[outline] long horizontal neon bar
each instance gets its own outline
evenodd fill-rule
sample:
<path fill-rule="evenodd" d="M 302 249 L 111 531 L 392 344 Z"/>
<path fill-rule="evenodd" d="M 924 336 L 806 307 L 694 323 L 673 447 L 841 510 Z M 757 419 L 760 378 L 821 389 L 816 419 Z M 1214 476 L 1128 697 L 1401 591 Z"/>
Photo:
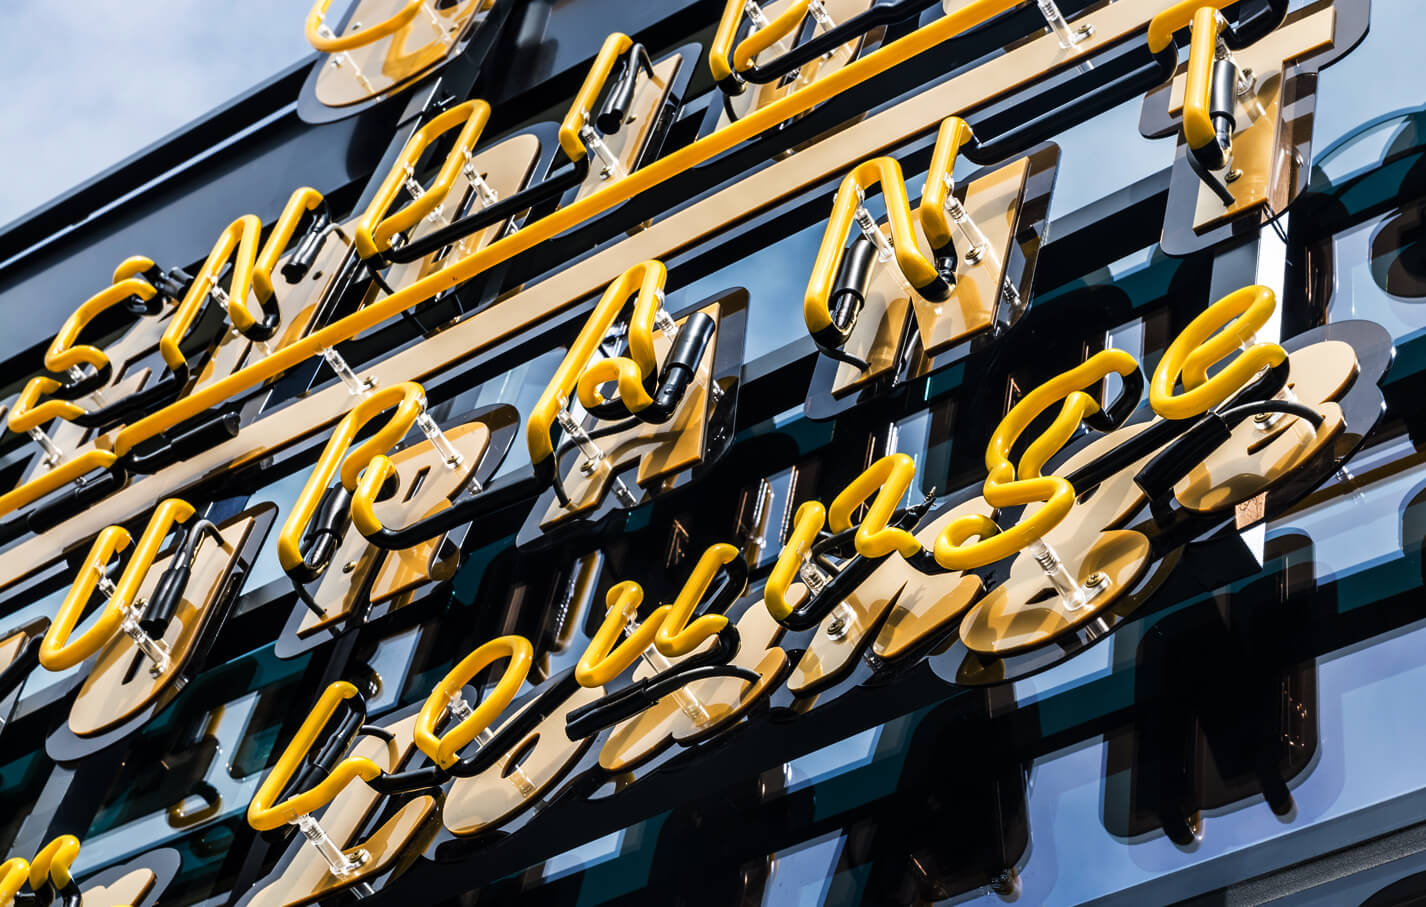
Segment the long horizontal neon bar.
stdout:
<path fill-rule="evenodd" d="M 1019 4 L 1022 0 L 975 0 L 971 4 L 713 133 L 546 217 L 463 258 L 381 300 L 319 330 L 301 340 L 123 429 L 115 440 L 115 453 L 122 456 L 135 446 L 330 348 L 575 226 L 814 107 L 824 101 L 954 37 Z"/>

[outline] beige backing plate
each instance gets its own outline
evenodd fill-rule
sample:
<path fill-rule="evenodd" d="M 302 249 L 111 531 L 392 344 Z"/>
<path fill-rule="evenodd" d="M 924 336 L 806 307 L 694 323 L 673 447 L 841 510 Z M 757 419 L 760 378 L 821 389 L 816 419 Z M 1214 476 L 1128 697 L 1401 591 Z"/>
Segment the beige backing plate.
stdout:
<path fill-rule="evenodd" d="M 228 548 L 227 552 L 206 535 L 200 543 L 187 589 L 162 639 L 170 653 L 169 668 L 156 678 L 148 672 L 151 664 L 127 635 L 118 634 L 101 649 L 73 704 L 68 721 L 70 729 L 78 736 L 95 736 L 127 720 L 154 702 L 182 671 L 203 634 L 236 559 L 255 520 L 249 516 L 219 530 Z M 151 597 L 162 573 L 170 563 L 171 556 L 155 560 L 141 584 L 136 601 L 145 601 Z"/>
<path fill-rule="evenodd" d="M 1327 402 L 1314 407 L 1324 418 L 1323 424 L 1315 430 L 1307 421 L 1291 417 L 1283 417 L 1271 432 L 1264 433 L 1260 441 L 1247 434 L 1256 430 L 1251 420 L 1235 429 L 1232 443 L 1250 439 L 1260 443 L 1235 457 L 1233 449 L 1218 448 L 1210 461 L 1196 468 L 1173 488 L 1175 496 L 1188 509 L 1203 512 L 1229 508 L 1258 494 L 1278 481 L 1322 449 L 1343 427 L 1343 414 L 1335 403 Z"/>
<path fill-rule="evenodd" d="M 275 291 L 281 319 L 278 335 L 264 343 L 253 343 L 230 327 L 219 340 L 206 362 L 193 391 L 223 379 L 242 368 L 303 338 L 309 332 L 317 311 L 333 288 L 351 248 L 335 231 L 327 236 L 308 274 L 295 285 L 288 283 L 278 268 L 274 275 Z M 539 139 L 524 133 L 499 143 L 472 158 L 475 167 L 502 199 L 520 190 L 525 184 L 539 154 Z M 388 285 L 397 291 L 438 269 L 451 256 L 462 257 L 488 244 L 506 222 L 501 222 L 465 238 L 450 248 L 410 263 L 393 265 L 385 276 Z M 436 220 L 425 219 L 409 232 L 414 240 L 450 223 L 473 191 L 463 169 L 453 182 L 448 199 Z M 353 236 L 360 214 L 341 225 L 346 236 Z M 367 303 L 385 294 L 375 284 L 367 291 Z M 254 291 L 249 293 L 249 306 L 255 311 L 263 310 Z"/>
<path fill-rule="evenodd" d="M 1159 452 L 1155 450 L 1111 476 L 1087 492 L 1076 488 L 1077 496 L 1072 514 L 1044 535 L 1045 543 L 1057 550 L 1062 546 L 1074 546 L 1082 533 L 1082 527 L 1118 528 L 1147 502 L 1145 494 L 1134 480 L 1135 474 Z M 1068 458 L 1053 470 L 1054 475 L 1067 476 L 1114 450 L 1160 420 L 1152 419 L 1106 433 L 1096 438 Z M 1033 503 L 1026 507 L 1020 519 L 1028 519 L 1044 505 Z"/>
<path fill-rule="evenodd" d="M 335 231 L 327 236 L 306 275 L 294 285 L 281 275 L 281 265 L 273 272 L 274 294 L 281 320 L 276 334 L 266 342 L 258 343 L 249 340 L 230 325 L 214 345 L 190 393 L 223 379 L 245 367 L 304 338 L 311 328 L 317 312 L 334 286 L 351 248 Z M 253 312 L 265 312 L 265 307 L 258 300 L 255 290 L 248 293 L 248 305 Z M 359 216 L 343 224 L 341 229 L 349 236 L 353 235 Z M 279 260 L 284 264 L 291 255 L 290 251 Z"/>
<path fill-rule="evenodd" d="M 399 484 L 394 496 L 376 503 L 374 508 L 385 525 L 395 527 L 407 525 L 447 507 L 449 497 L 463 487 L 479 464 L 489 441 L 490 431 L 483 422 L 469 422 L 445 432 L 464 459 L 460 466 L 449 470 L 435 448 L 425 440 L 389 455 L 396 468 Z M 327 616 L 320 618 L 306 608 L 297 632 L 303 638 L 347 617 L 361 602 L 364 579 L 381 554 L 354 526 L 349 527 L 312 595 Z M 443 537 L 438 537 L 399 552 L 389 552 L 371 589 L 370 600 L 375 604 L 395 597 L 431 579 L 447 579 L 446 568 L 432 562 Z"/>
<path fill-rule="evenodd" d="M 1326 418 L 1322 426 L 1314 431 L 1309 422 L 1290 416 L 1281 416 L 1265 431 L 1251 417 L 1235 427 L 1229 440 L 1214 450 L 1203 462 L 1174 487 L 1175 497 L 1189 510 L 1210 511 L 1231 507 L 1266 490 L 1316 453 L 1343 427 L 1342 412 L 1333 401 L 1350 387 L 1359 369 L 1353 347 L 1341 341 L 1322 341 L 1291 353 L 1288 388 L 1298 402 L 1314 408 Z"/>
<path fill-rule="evenodd" d="M 894 259 L 886 262 L 876 261 L 872 264 L 873 273 L 864 304 L 851 333 L 843 347 L 843 351 L 868 363 L 870 367 L 863 371 L 850 363 L 838 362 L 832 386 L 833 398 L 844 397 L 896 369 L 902 350 L 911 296 L 915 293 L 904 281 Z"/>
<path fill-rule="evenodd" d="M 856 590 L 822 620 L 802 657 L 794 667 L 787 684 L 792 693 L 805 696 L 826 686 L 850 668 L 874 633 L 878 639 L 885 634 L 898 652 L 959 616 L 980 591 L 980 579 L 955 573 L 928 575 L 918 572 L 896 553 L 887 556 Z M 976 497 L 955 507 L 915 534 L 924 548 L 930 549 L 943 526 L 958 517 L 977 513 L 989 516 L 991 511 L 982 498 Z M 882 630 L 882 621 L 894 604 L 901 613 L 895 628 L 888 633 Z M 898 596 L 908 594 L 904 606 Z"/>
<path fill-rule="evenodd" d="M 540 140 L 532 134 L 519 134 L 480 151 L 472 159 L 471 166 L 503 200 L 524 188 L 540 154 Z M 467 236 L 447 249 L 436 252 L 414 262 L 393 265 L 384 276 L 388 285 L 397 291 L 438 270 L 451 258 L 460 258 L 473 253 L 493 241 L 504 228 L 508 219 Z M 461 168 L 441 207 L 408 231 L 410 240 L 414 241 L 448 225 L 463 211 L 476 212 L 483 208 L 466 174 L 466 168 Z M 385 292 L 373 286 L 371 296 L 385 296 Z"/>
<path fill-rule="evenodd" d="M 0 672 L 4 671 L 15 659 L 21 649 L 30 637 L 28 633 L 20 631 L 0 639 Z"/>
<path fill-rule="evenodd" d="M 1146 504 L 1144 493 L 1133 480 L 1139 469 L 1158 452 L 1154 451 L 1078 496 L 1071 515 L 1045 534 L 1044 541 L 1075 570 L 1072 554 L 1096 543 L 1093 537 L 1094 530 L 1118 527 Z M 1047 587 L 1043 572 L 1030 556 L 1022 552 L 1012 565 L 1010 578 L 1005 585 L 991 592 L 961 626 L 962 641 L 972 631 L 984 646 L 992 647 L 1009 618 L 1005 616 L 1013 601 L 1023 602 L 1042 594 Z M 1051 599 L 1019 618 L 1020 630 L 1036 638 L 1043 626 L 1044 642 L 1111 605 L 1124 586 L 1118 583 L 1112 590 L 1068 621 Z M 1158 422 L 1153 419 L 1115 430 L 1092 440 L 1054 469 L 1055 475 L 1068 475 L 1112 451 Z M 1013 648 L 1029 648 L 1041 643 L 1033 641 L 1023 644 L 1015 643 L 994 653 L 1003 654 Z M 1020 519 L 1028 519 L 1044 505 L 1027 505 Z M 996 625 L 989 624 L 991 606 L 997 609 Z M 974 623 L 977 629 L 967 630 Z"/>
<path fill-rule="evenodd" d="M 347 786 L 317 817 L 323 829 L 349 853 L 359 847 L 368 853 L 368 860 L 356 873 L 341 880 L 332 875 L 325 860 L 296 832 L 291 839 L 298 848 L 290 862 L 260 890 L 256 892 L 245 907 L 293 907 L 311 902 L 384 872 L 402 854 L 435 808 L 435 799 L 429 796 L 418 796 L 403 805 L 365 841 L 353 841 L 354 836 L 383 798 L 363 782 L 357 781 Z M 384 728 L 396 737 L 391 743 L 372 736 L 361 737 L 353 748 L 353 756 L 370 758 L 385 771 L 398 771 L 416 751 L 412 736 L 417 715 L 412 715 Z"/>
<path fill-rule="evenodd" d="M 884 584 L 885 589 L 900 583 L 899 595 L 873 643 L 873 651 L 879 658 L 892 659 L 900 657 L 926 639 L 960 618 L 981 594 L 984 584 L 977 575 L 957 572 L 929 575 L 920 573 L 898 556 L 893 556 L 868 580 Z M 915 535 L 925 549 L 932 550 L 936 537 L 955 519 L 974 514 L 993 517 L 994 511 L 980 496 L 943 513 Z"/>
<path fill-rule="evenodd" d="M 572 460 L 574 465 L 562 479 L 570 501 L 569 507 L 563 509 L 553 497 L 539 525 L 544 530 L 569 517 L 595 509 L 604 497 L 612 474 L 633 460 L 638 459 L 636 481 L 641 488 L 700 463 L 703 454 L 710 406 L 709 391 L 718 339 L 716 326 L 693 380 L 671 419 L 660 425 L 639 422 L 621 432 L 598 438 L 596 442 L 605 454 L 604 460 L 587 476 L 580 468 L 583 458 Z M 660 330 L 653 337 L 656 357 L 661 363 L 673 344 Z M 717 321 L 720 306 L 714 304 L 699 310 Z M 681 327 L 686 318 L 677 321 Z"/>
<path fill-rule="evenodd" d="M 65 453 L 62 462 L 67 462 L 96 449 L 111 450 L 113 430 L 103 434 L 76 424 L 62 420 L 53 420 L 45 429 L 55 443 Z M 147 383 L 152 374 L 149 368 L 139 368 L 130 373 L 125 373 L 121 379 L 100 390 L 100 399 L 106 402 L 118 401 L 142 389 Z M 43 457 L 35 456 L 25 468 L 22 480 L 16 487 L 48 473 L 52 467 L 45 466 Z M 86 409 L 91 410 L 98 408 L 94 395 L 81 398 Z M 111 348 L 108 352 L 115 356 Z"/>
<path fill-rule="evenodd" d="M 1097 527 L 1082 524 L 1082 535 L 1077 544 L 1056 549 L 1061 559 L 1082 584 L 1095 571 L 1106 573 L 1111 585 L 1105 592 L 1077 611 L 1066 612 L 1046 577 L 1031 557 L 1022 551 L 1012 566 L 1009 579 L 982 598 L 961 623 L 960 638 L 971 651 L 999 656 L 1038 647 L 1099 615 L 1134 585 L 1149 563 L 1150 546 L 1146 537 L 1132 530 L 1097 531 Z"/>
<path fill-rule="evenodd" d="M 318 101 L 328 106 L 339 107 L 359 102 L 383 93 L 412 78 L 444 58 L 477 13 L 492 6 L 492 0 L 467 0 L 454 8 L 434 11 L 440 27 L 427 14 L 436 4 L 430 3 L 405 27 L 368 45 L 350 50 L 346 61 L 336 54 L 324 55 L 314 93 Z M 374 24 L 388 19 L 406 5 L 407 0 L 361 0 L 341 33 L 344 37 L 358 30 L 355 26 Z M 352 67 L 354 62 L 370 86 L 356 77 Z M 341 4 L 334 4 L 333 25 L 340 15 Z"/>
<path fill-rule="evenodd" d="M 149 869 L 136 869 L 107 886 L 83 886 L 82 907 L 128 907 L 139 904 L 151 891 L 156 881 L 156 875 Z"/>
<path fill-rule="evenodd" d="M 457 835 L 472 835 L 498 825 L 534 802 L 562 778 L 589 748 L 593 737 L 571 742 L 565 732 L 568 712 L 603 696 L 603 687 L 577 687 L 574 693 L 486 771 L 470 777 L 456 779 L 449 789 L 443 811 L 443 823 L 448 830 Z M 518 774 L 511 766 L 518 761 Z"/>
<path fill-rule="evenodd" d="M 640 68 L 636 81 L 635 93 L 627 118 L 614 135 L 604 137 L 604 141 L 627 173 L 633 171 L 648 141 L 676 74 L 683 61 L 683 54 L 674 54 L 662 61 L 655 62 L 653 77 Z M 576 193 L 576 200 L 581 199 L 609 184 L 610 179 L 601 175 L 602 166 L 598 157 L 591 152 L 589 156 L 590 170 Z"/>
<path fill-rule="evenodd" d="M 781 78 L 765 84 L 746 83 L 743 93 L 731 99 L 731 105 L 739 119 L 780 99 L 801 87 L 838 71 L 854 58 L 862 39 L 859 38 L 841 45 L 833 51 L 831 58 L 819 57 L 800 67 L 798 80 L 784 86 Z M 866 11 L 872 5 L 866 0 L 824 0 L 824 6 L 833 21 L 840 24 Z M 769 20 L 776 19 L 794 0 L 777 0 L 762 7 Z M 787 38 L 762 53 L 764 60 L 773 61 L 783 52 Z M 722 128 L 730 122 L 725 108 L 718 121 L 717 128 Z M 815 34 L 821 35 L 824 31 L 819 25 Z M 802 29 L 800 24 L 794 34 Z"/>
<path fill-rule="evenodd" d="M 166 304 L 168 311 L 160 316 L 138 318 L 117 340 L 103 348 L 113 368 L 110 382 L 96 392 L 80 399 L 80 404 L 90 411 L 125 398 L 145 387 L 151 375 L 150 368 L 130 368 L 134 363 L 157 351 L 159 340 L 167 327 L 176 306 Z M 112 449 L 112 440 L 107 437 L 99 437 L 93 430 L 58 419 L 44 428 L 65 453 L 66 461 L 96 448 Z M 48 472 L 40 457 L 35 457 L 25 470 L 21 484 Z"/>
<path fill-rule="evenodd" d="M 1337 10 L 1330 8 L 1279 28 L 1245 49 L 1234 52 L 1241 66 L 1253 70 L 1255 81 L 1253 98 L 1246 104 L 1240 101 L 1236 113 L 1237 127 L 1233 141 L 1233 168 L 1243 171 L 1241 177 L 1226 185 L 1236 202 L 1227 209 L 1213 192 L 1199 181 L 1194 223 L 1195 231 L 1204 232 L 1255 206 L 1271 200 L 1273 209 L 1280 210 L 1291 200 L 1285 196 L 1291 189 L 1291 175 L 1297 167 L 1291 159 L 1296 149 L 1281 147 L 1282 88 L 1285 63 L 1332 44 Z M 1170 113 L 1182 110 L 1184 76 L 1176 77 L 1170 96 Z"/>
<path fill-rule="evenodd" d="M 682 688 L 709 716 L 695 723 L 684 713 L 676 697 L 670 694 L 634 717 L 614 726 L 600 751 L 600 766 L 611 772 L 629 771 L 656 755 L 672 742 L 690 744 L 711 735 L 735 722 L 772 689 L 785 673 L 788 661 L 785 651 L 778 646 L 784 629 L 769 616 L 765 606 L 760 602 L 751 606 L 735 623 L 739 636 L 739 648 L 729 663 L 754 671 L 760 677 L 756 683 L 735 678 L 718 678 L 691 682 Z M 657 672 L 642 658 L 633 671 L 634 680 L 647 679 Z M 672 660 L 673 664 L 711 648 L 715 643 L 711 639 L 688 656 Z"/>
<path fill-rule="evenodd" d="M 993 323 L 1002 292 L 1006 268 L 1011 253 L 1020 200 L 1029 171 L 1029 159 L 1023 157 L 965 185 L 962 199 L 966 211 L 988 240 L 986 253 L 975 265 L 968 265 L 964 257 L 966 245 L 961 235 L 954 236 L 960 256 L 957 269 L 957 283 L 949 298 L 939 303 L 927 301 L 917 293 L 912 302 L 924 348 L 928 354 L 935 355 L 967 337 L 985 329 Z M 918 230 L 916 235 L 924 253 L 930 255 L 930 249 Z"/>

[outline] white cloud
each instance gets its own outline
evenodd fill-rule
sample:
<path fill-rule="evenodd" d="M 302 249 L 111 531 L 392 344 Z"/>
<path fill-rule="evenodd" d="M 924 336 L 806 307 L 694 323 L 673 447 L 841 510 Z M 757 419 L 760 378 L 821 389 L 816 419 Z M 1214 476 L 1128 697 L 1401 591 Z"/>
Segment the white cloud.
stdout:
<path fill-rule="evenodd" d="M 9 0 L 0 39 L 0 59 L 7 68 L 0 97 L 0 147 L 5 148 L 3 176 L 0 180 L 0 223 L 6 223 L 114 164 L 311 53 L 302 32 L 308 5 L 304 0 L 87 0 L 61 4 L 48 0 Z"/>

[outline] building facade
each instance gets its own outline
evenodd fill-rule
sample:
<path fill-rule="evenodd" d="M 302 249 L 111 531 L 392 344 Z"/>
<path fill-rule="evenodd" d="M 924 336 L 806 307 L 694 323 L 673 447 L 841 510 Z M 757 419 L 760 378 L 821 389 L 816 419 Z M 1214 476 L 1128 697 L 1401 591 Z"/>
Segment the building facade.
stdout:
<path fill-rule="evenodd" d="M 6 433 L 0 439 L 0 845 L 0 904 L 169 905 L 429 904 L 1414 903 L 1426 896 L 1423 550 L 1426 520 L 1418 348 L 1426 321 L 1426 117 L 1418 91 L 1420 11 L 1412 0 L 785 0 L 632 4 L 601 0 L 318 0 L 304 24 L 315 55 L 0 231 Z"/>

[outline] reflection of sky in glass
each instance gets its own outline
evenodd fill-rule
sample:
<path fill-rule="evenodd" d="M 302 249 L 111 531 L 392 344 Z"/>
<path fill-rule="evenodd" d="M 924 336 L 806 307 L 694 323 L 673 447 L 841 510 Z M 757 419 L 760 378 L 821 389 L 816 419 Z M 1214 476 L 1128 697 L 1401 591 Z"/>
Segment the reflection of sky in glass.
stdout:
<path fill-rule="evenodd" d="M 1396 215 L 1398 208 L 1384 216 L 1372 219 L 1335 235 L 1333 257 L 1337 275 L 1336 288 L 1330 307 L 1330 321 L 1340 321 L 1358 318 L 1374 321 L 1386 328 L 1399 344 L 1426 327 L 1426 300 L 1405 300 L 1388 295 L 1378 284 L 1372 273 L 1371 241 L 1374 235 L 1384 223 Z M 1386 257 L 1397 254 L 1401 250 L 1391 250 Z"/>
<path fill-rule="evenodd" d="M 268 502 L 276 505 L 277 509 L 274 526 L 275 530 L 280 527 L 307 480 L 311 468 L 303 468 L 280 479 L 260 491 L 249 500 L 249 507 Z M 269 583 L 285 577 L 278 558 L 275 532 L 271 532 L 259 551 L 249 576 L 244 585 L 244 589 L 249 592 L 259 589 Z"/>
<path fill-rule="evenodd" d="M 219 812 L 206 822 L 215 822 L 245 811 L 249 802 L 263 780 L 263 773 L 254 773 L 240 780 L 232 776 L 228 761 L 246 732 L 259 698 L 259 693 L 250 693 L 224 705 L 214 733 L 219 745 L 205 778 L 216 790 L 220 798 Z M 103 833 L 84 837 L 83 849 L 75 865 L 76 871 L 86 872 L 126 858 L 136 851 L 135 842 L 142 842 L 143 849 L 154 849 L 189 832 L 173 827 L 166 811 L 161 810 Z M 181 803 L 182 809 L 189 813 L 203 810 L 208 803 L 201 797 L 192 794 Z"/>
<path fill-rule="evenodd" d="M 619 856 L 625 836 L 625 830 L 619 830 L 581 845 L 549 859 L 544 862 L 540 878 L 546 883 L 605 862 Z"/>
<path fill-rule="evenodd" d="M 1322 833 L 1322 823 L 1351 817 L 1356 827 L 1377 834 L 1418 821 L 1426 792 L 1426 763 L 1409 755 L 1426 749 L 1426 725 L 1419 720 L 1420 691 L 1426 688 L 1426 669 L 1420 654 L 1426 647 L 1426 627 L 1418 625 L 1374 644 L 1337 653 L 1318 662 L 1319 737 L 1317 762 L 1299 777 L 1292 792 L 1297 811 L 1289 821 L 1277 818 L 1259 796 L 1205 817 L 1203 839 L 1194 851 L 1182 850 L 1160 834 L 1129 844 L 1108 834 L 1103 824 L 1105 746 L 1101 737 L 1041 759 L 1033 769 L 1029 800 L 1032 846 L 1029 864 L 1022 870 L 1020 903 L 1052 905 L 1081 903 L 1157 879 L 1165 886 L 1126 903 L 1159 902 L 1169 893 L 1182 898 L 1313 857 L 1342 844 L 1336 835 Z M 983 895 L 975 903 L 1004 904 L 996 895 Z"/>
<path fill-rule="evenodd" d="M 1335 478 L 1325 489 L 1338 492 L 1325 501 L 1271 522 L 1270 538 L 1291 533 L 1305 534 L 1311 539 L 1314 574 L 1319 583 L 1338 581 L 1402 556 L 1402 518 L 1405 507 L 1426 483 L 1426 465 L 1417 464 L 1347 492 L 1340 478 Z M 1403 438 L 1367 451 L 1350 461 L 1349 471 L 1355 478 L 1412 455 L 1411 441 Z M 1368 600 L 1377 600 L 1390 593 L 1383 585 L 1384 571 L 1374 570 L 1365 578 L 1371 587 Z M 1414 586 L 1421 582 L 1420 574 L 1405 578 Z M 1338 592 L 1352 588 L 1350 583 Z"/>
<path fill-rule="evenodd" d="M 9 629 L 16 628 L 42 617 L 54 617 L 69 590 L 69 586 L 64 586 L 7 616 L 4 624 L 5 630 L 0 632 L 0 636 L 7 635 Z M 86 668 L 81 664 L 57 673 L 38 666 L 30 674 L 23 685 L 19 711 L 23 708 L 24 700 L 74 677 Z M 88 631 L 99 618 L 102 609 L 95 607 L 86 618 L 77 625 L 72 634 L 74 638 Z"/>
<path fill-rule="evenodd" d="M 871 763 L 883 728 L 878 726 L 792 760 L 785 764 L 786 789 L 789 793 Z"/>
<path fill-rule="evenodd" d="M 1372 0 L 1369 31 L 1363 41 L 1347 55 L 1323 71 L 1317 87 L 1317 98 L 1313 140 L 1315 149 L 1323 149 L 1376 116 L 1394 110 L 1422 106 L 1420 46 L 1422 4 L 1417 0 Z"/>
<path fill-rule="evenodd" d="M 820 907 L 825 901 L 845 840 L 843 833 L 834 831 L 775 854 L 774 868 L 761 904 L 770 907 Z"/>
<path fill-rule="evenodd" d="M 1174 137 L 1151 140 L 1143 138 L 1138 131 L 1143 97 L 1136 97 L 1055 136 L 1054 141 L 1061 147 L 1061 157 L 1050 207 L 1051 222 L 1172 165 L 1175 151 Z"/>
<path fill-rule="evenodd" d="M 825 224 L 818 222 L 762 247 L 726 267 L 683 286 L 669 294 L 669 307 L 676 309 L 737 286 L 746 286 L 750 293 L 744 362 L 750 362 L 800 340 L 807 334 L 802 312 L 802 301 Z"/>

